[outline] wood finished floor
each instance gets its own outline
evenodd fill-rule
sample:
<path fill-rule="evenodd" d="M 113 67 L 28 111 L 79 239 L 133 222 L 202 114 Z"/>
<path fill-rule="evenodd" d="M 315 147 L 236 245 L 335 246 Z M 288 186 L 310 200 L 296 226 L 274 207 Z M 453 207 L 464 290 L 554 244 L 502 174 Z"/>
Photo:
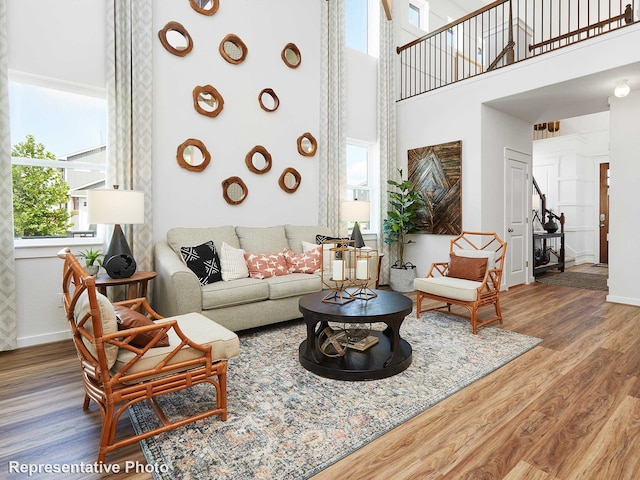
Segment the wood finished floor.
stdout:
<path fill-rule="evenodd" d="M 503 328 L 545 339 L 539 346 L 400 426 L 315 476 L 313 480 L 338 479 L 527 479 L 544 480 L 603 479 L 612 480 L 640 478 L 640 326 L 640 307 L 606 303 L 606 292 L 536 284 L 513 288 L 501 295 L 505 323 Z M 76 358 L 70 341 L 0 353 L 0 478 L 22 478 L 27 476 L 7 475 L 8 462 L 37 463 L 92 463 L 96 458 L 100 419 L 94 405 L 89 413 L 82 412 L 82 392 Z M 108 455 L 107 462 L 124 466 L 126 461 L 146 463 L 137 443 Z M 150 473 L 108 475 L 108 479 L 149 479 Z M 585 264 L 573 270 L 600 273 L 607 270 Z M 123 418 L 119 427 L 123 432 L 131 429 L 128 418 Z M 59 478 L 49 474 L 30 478 Z M 99 478 L 94 474 L 74 478 Z"/>

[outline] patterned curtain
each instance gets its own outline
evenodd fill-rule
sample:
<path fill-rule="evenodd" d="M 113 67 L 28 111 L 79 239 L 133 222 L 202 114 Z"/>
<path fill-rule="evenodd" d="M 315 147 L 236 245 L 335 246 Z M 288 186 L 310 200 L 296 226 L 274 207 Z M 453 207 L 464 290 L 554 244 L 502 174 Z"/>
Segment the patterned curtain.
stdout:
<path fill-rule="evenodd" d="M 152 29 L 152 0 L 109 0 L 107 15 L 107 91 L 108 113 L 107 156 L 107 185 L 119 184 L 120 188 L 143 191 L 145 195 L 145 224 L 122 226 L 140 270 L 150 270 L 152 266 L 152 229 L 153 225 L 152 208 L 152 44 L 154 35 Z"/>
<path fill-rule="evenodd" d="M 8 68 L 7 21 L 7 0 L 0 0 L 0 173 L 0 216 L 3 220 L 0 224 L 0 352 L 17 348 L 16 280 L 14 249 L 12 187 L 10 134 L 9 125 Z"/>
<path fill-rule="evenodd" d="M 345 23 L 344 18 L 345 0 L 322 1 L 321 38 L 321 89 L 319 155 L 319 224 L 325 225 L 336 235 L 340 233 L 340 204 L 346 192 L 345 174 L 346 170 L 345 97 L 345 67 L 344 60 L 345 38 Z"/>
<path fill-rule="evenodd" d="M 396 89 L 394 67 L 397 57 L 394 44 L 393 23 L 387 19 L 381 5 L 380 18 L 380 52 L 378 69 L 377 98 L 378 113 L 377 118 L 377 135 L 379 140 L 380 154 L 380 213 L 379 252 L 384 254 L 380 275 L 380 284 L 388 284 L 390 264 L 395 251 L 383 242 L 382 223 L 387 216 L 388 202 L 387 179 L 398 179 L 397 171 L 398 165 L 396 150 Z"/>

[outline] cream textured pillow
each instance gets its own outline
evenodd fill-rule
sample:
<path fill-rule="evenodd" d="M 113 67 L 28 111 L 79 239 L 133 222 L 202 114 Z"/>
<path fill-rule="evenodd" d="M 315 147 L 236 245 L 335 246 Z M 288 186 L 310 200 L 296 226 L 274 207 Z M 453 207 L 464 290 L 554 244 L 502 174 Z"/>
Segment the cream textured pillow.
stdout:
<path fill-rule="evenodd" d="M 249 277 L 249 271 L 244 256 L 244 250 L 235 248 L 232 247 L 225 242 L 223 242 L 220 250 L 220 259 L 223 281 L 227 281 Z"/>
<path fill-rule="evenodd" d="M 106 296 L 96 292 L 96 296 L 102 325 L 103 334 L 113 333 L 118 331 L 118 325 L 116 315 L 113 306 Z M 90 312 L 90 306 L 87 291 L 84 291 L 79 298 L 74 311 L 74 317 L 77 322 Z M 114 364 L 119 350 L 116 345 L 104 343 L 104 349 L 108 367 L 111 368 Z M 97 351 L 94 344 L 83 337 L 83 342 L 91 354 L 97 359 Z M 90 318 L 84 325 L 85 329 L 93 336 L 93 325 Z"/>

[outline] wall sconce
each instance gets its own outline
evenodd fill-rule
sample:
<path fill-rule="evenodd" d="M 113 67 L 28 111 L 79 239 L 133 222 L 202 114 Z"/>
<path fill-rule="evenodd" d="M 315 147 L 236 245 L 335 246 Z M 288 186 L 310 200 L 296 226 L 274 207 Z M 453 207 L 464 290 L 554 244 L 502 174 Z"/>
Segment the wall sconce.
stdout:
<path fill-rule="evenodd" d="M 618 83 L 614 89 L 614 95 L 619 98 L 622 98 L 627 96 L 630 92 L 630 88 L 627 82 L 627 80 L 625 80 L 618 82 Z"/>
<path fill-rule="evenodd" d="M 112 189 L 87 190 L 89 223 L 114 224 L 114 230 L 110 243 L 104 258 L 103 266 L 110 278 L 129 278 L 136 272 L 136 263 L 122 230 L 119 224 L 144 224 L 144 193 L 140 191 L 124 190 L 119 190 L 117 185 Z"/>

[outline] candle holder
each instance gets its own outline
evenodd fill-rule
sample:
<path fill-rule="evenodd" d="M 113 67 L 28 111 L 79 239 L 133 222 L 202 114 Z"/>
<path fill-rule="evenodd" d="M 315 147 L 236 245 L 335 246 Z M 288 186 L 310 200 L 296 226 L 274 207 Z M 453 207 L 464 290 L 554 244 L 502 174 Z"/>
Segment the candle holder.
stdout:
<path fill-rule="evenodd" d="M 355 255 L 355 275 L 351 286 L 356 289 L 350 294 L 357 299 L 368 300 L 378 296 L 369 286 L 377 275 L 378 251 L 368 247 L 364 247 L 356 250 Z"/>
<path fill-rule="evenodd" d="M 324 241 L 322 250 L 323 254 L 322 267 L 322 282 L 330 292 L 321 300 L 326 303 L 331 303 L 342 305 L 352 301 L 356 298 L 346 290 L 352 284 L 352 280 L 348 279 L 353 271 L 355 249 L 353 246 L 354 240 L 330 240 Z M 329 255 L 328 262 L 324 255 Z"/>

